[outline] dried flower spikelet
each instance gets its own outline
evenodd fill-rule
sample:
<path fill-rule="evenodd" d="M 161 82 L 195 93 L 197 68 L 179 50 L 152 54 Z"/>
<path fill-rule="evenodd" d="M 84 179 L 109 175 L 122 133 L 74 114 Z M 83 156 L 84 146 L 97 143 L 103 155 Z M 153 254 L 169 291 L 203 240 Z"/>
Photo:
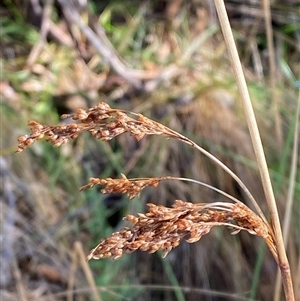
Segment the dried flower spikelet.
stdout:
<path fill-rule="evenodd" d="M 31 134 L 29 135 L 24 135 L 19 137 L 18 139 L 19 145 L 18 143 L 18 148 L 17 152 L 21 152 L 27 147 L 31 145 L 36 141 L 34 140 L 39 140 L 43 138 L 44 136 L 43 129 L 44 129 L 43 125 L 40 124 L 34 121 L 30 121 L 29 120 L 28 125 L 31 126 Z"/>
<path fill-rule="evenodd" d="M 102 102 L 102 103 L 97 104 L 95 107 L 87 109 L 87 110 L 81 108 L 77 108 L 76 113 L 70 114 L 65 114 L 61 116 L 62 119 L 71 118 L 74 120 L 79 120 L 84 123 L 98 121 L 96 120 L 107 118 L 103 115 L 110 112 L 110 111 L 113 111 L 108 104 Z"/>
<path fill-rule="evenodd" d="M 258 216 L 250 209 L 245 205 L 241 203 L 239 203 L 234 206 L 232 214 L 233 214 L 233 217 L 236 222 L 236 224 L 246 230 L 251 234 L 260 236 L 264 238 L 266 238 L 270 235 L 268 226 L 264 223 L 262 219 Z"/>
<path fill-rule="evenodd" d="M 183 137 L 178 134 L 167 127 L 142 115 L 111 108 L 107 103 L 100 103 L 89 109 L 77 109 L 76 113 L 70 114 L 65 114 L 61 116 L 63 119 L 68 118 L 78 121 L 78 124 L 67 125 L 47 126 L 42 125 L 35 121 L 31 121 L 29 124 L 32 128 L 28 139 L 34 139 L 32 140 L 19 141 L 18 152 L 23 151 L 27 146 L 32 144 L 36 140 L 40 140 L 45 136 L 49 138 L 48 141 L 52 143 L 54 146 L 58 146 L 76 138 L 81 132 L 88 131 L 94 138 L 106 141 L 110 140 L 121 134 L 127 132 L 134 136 L 137 140 L 141 140 L 146 135 L 163 135 L 184 140 Z M 77 130 L 75 134 L 74 130 L 77 125 Z"/>
<path fill-rule="evenodd" d="M 35 121 L 31 121 L 28 123 L 31 127 L 31 131 L 30 135 L 26 135 L 18 137 L 18 148 L 17 152 L 21 152 L 28 146 L 32 145 L 36 140 L 40 140 L 46 137 L 48 141 L 56 147 L 60 146 L 63 144 L 68 142 L 69 140 L 77 138 L 80 132 L 90 129 L 88 125 L 72 124 L 53 126 L 45 126 Z"/>
<path fill-rule="evenodd" d="M 109 256 L 106 254 L 113 254 L 108 257 L 118 258 L 121 254 L 132 252 L 138 249 L 152 253 L 162 249 L 164 252 L 163 256 L 166 256 L 174 247 L 178 246 L 184 237 L 189 236 L 188 242 L 194 242 L 200 239 L 202 235 L 207 234 L 216 223 L 204 224 L 201 220 L 201 209 L 205 205 L 195 204 L 195 205 L 180 201 L 176 201 L 172 208 L 168 208 L 163 206 L 152 204 L 148 204 L 149 208 L 149 212 L 145 214 L 140 214 L 136 217 L 129 215 L 125 219 L 133 224 L 132 228 L 127 228 L 115 233 L 109 238 L 100 241 L 98 246 L 92 250 L 88 258 L 100 259 Z M 198 216 L 194 214 L 194 210 L 198 212 Z M 125 238 L 124 230 L 127 234 Z"/>
<path fill-rule="evenodd" d="M 101 240 L 98 246 L 92 250 L 88 258 L 99 259 L 105 257 L 119 258 L 125 253 L 129 253 L 136 250 L 147 251 L 151 253 L 161 250 L 164 251 L 163 256 L 165 256 L 185 238 L 190 244 L 199 241 L 203 235 L 208 234 L 213 227 L 224 225 L 233 228 L 235 232 L 245 230 L 252 234 L 258 235 L 269 238 L 268 227 L 264 225 L 261 219 L 256 215 L 247 207 L 241 203 L 213 203 L 209 204 L 199 203 L 198 204 L 188 203 L 180 200 L 176 200 L 171 208 L 153 204 L 148 204 L 149 212 L 144 214 L 140 213 L 137 216 L 129 215 L 123 219 L 132 223 L 132 228 L 125 228 L 113 234 L 109 238 Z M 128 180 L 125 176 L 124 180 Z"/>
<path fill-rule="evenodd" d="M 96 185 L 106 185 L 101 191 L 106 194 L 117 193 L 127 194 L 131 200 L 132 199 L 140 194 L 143 189 L 150 186 L 155 187 L 159 184 L 159 182 L 167 178 L 168 177 L 162 178 L 149 178 L 133 179 L 129 179 L 123 174 L 121 174 L 121 179 L 104 178 L 106 179 L 94 178 L 90 178 L 88 184 L 80 188 L 80 190 L 83 190 L 94 187 Z"/>

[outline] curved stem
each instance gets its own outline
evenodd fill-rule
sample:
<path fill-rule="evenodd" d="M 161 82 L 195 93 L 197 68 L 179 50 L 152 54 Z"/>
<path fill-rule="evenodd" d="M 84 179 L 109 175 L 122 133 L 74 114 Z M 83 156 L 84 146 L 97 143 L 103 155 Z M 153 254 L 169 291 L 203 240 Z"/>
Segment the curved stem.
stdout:
<path fill-rule="evenodd" d="M 237 203 L 242 203 L 241 201 L 229 194 L 213 186 L 208 184 L 194 179 L 188 178 L 179 177 L 169 176 L 163 176 L 158 178 L 160 180 L 176 180 L 194 183 L 208 188 L 217 192 L 228 198 Z M 128 180 L 133 181 L 147 180 L 149 178 L 131 178 Z"/>
<path fill-rule="evenodd" d="M 178 180 L 187 182 L 191 182 L 206 187 L 219 193 L 228 198 L 237 203 L 242 203 L 241 201 L 229 194 L 215 187 L 200 181 L 188 178 L 182 178 L 172 177 L 173 180 Z"/>
<path fill-rule="evenodd" d="M 160 134 L 170 138 L 173 138 L 181 141 L 195 148 L 214 162 L 218 165 L 234 179 L 240 186 L 249 198 L 256 210 L 259 215 L 266 224 L 268 224 L 267 220 L 255 199 L 249 190 L 240 178 L 228 167 L 221 161 L 209 152 L 185 136 L 175 131 L 152 120 L 151 122 L 155 123 L 159 126 L 160 130 Z M 118 111 L 123 111 L 124 113 L 128 113 L 138 117 L 141 115 L 133 112 L 128 112 L 121 110 Z"/>
<path fill-rule="evenodd" d="M 191 140 L 186 137 L 181 135 L 182 134 L 177 133 L 177 135 L 179 135 L 180 140 L 190 145 L 198 150 L 210 159 L 216 163 L 236 181 L 247 195 L 260 216 L 267 225 L 268 223 L 265 216 L 257 203 L 255 199 L 249 190 L 240 178 L 228 167 L 221 161 L 213 155 L 203 148 Z"/>

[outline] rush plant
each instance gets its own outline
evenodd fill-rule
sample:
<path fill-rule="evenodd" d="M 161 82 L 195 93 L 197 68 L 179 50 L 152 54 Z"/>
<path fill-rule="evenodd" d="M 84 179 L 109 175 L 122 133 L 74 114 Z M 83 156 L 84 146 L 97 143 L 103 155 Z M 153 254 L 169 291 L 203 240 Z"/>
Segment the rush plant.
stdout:
<path fill-rule="evenodd" d="M 134 136 L 137 140 L 141 140 L 145 135 L 160 135 L 178 140 L 195 148 L 214 161 L 234 178 L 245 192 L 257 210 L 257 214 L 239 200 L 232 196 L 216 188 L 202 182 L 193 179 L 168 176 L 152 178 L 138 178 L 128 179 L 123 173 L 119 179 L 105 178 L 90 178 L 88 183 L 79 190 L 84 190 L 97 185 L 104 186 L 101 192 L 105 194 L 118 193 L 127 194 L 131 199 L 139 195 L 143 189 L 150 186 L 155 187 L 162 181 L 186 181 L 203 185 L 218 192 L 227 197 L 231 201 L 225 202 L 203 203 L 192 203 L 181 200 L 176 200 L 171 208 L 153 204 L 148 204 L 149 210 L 146 214 L 141 213 L 136 216 L 128 215 L 123 219 L 131 223 L 131 227 L 125 227 L 114 233 L 109 237 L 101 240 L 97 246 L 90 251 L 86 259 L 119 258 L 125 253 L 129 253 L 139 250 L 153 253 L 162 249 L 164 257 L 184 239 L 190 243 L 198 242 L 202 236 L 209 233 L 213 227 L 222 226 L 228 227 L 234 235 L 244 230 L 253 235 L 261 236 L 266 242 L 276 261 L 278 262 L 278 255 L 273 228 L 268 222 L 251 193 L 237 175 L 215 157 L 193 141 L 177 132 L 140 114 L 111 108 L 107 103 L 100 103 L 88 110 L 78 109 L 76 113 L 62 115 L 62 119 L 69 118 L 75 122 L 68 124 L 50 126 L 41 124 L 36 121 L 29 121 L 31 132 L 18 138 L 18 148 L 17 152 L 21 152 L 36 141 L 45 138 L 56 147 L 60 146 L 76 138 L 83 132 L 89 132 L 94 138 L 107 141 L 127 132 Z"/>
<path fill-rule="evenodd" d="M 124 218 L 132 224 L 132 228 L 124 228 L 110 237 L 102 240 L 88 255 L 88 259 L 97 259 L 111 257 L 115 259 L 127 253 L 137 250 L 148 251 L 152 253 L 159 250 L 164 250 L 164 257 L 185 238 L 191 243 L 198 241 L 203 235 L 208 234 L 213 227 L 220 226 L 228 226 L 234 235 L 244 229 L 252 234 L 264 237 L 273 255 L 277 259 L 276 247 L 274 243 L 274 234 L 271 228 L 252 195 L 243 183 L 235 174 L 216 158 L 188 138 L 165 126 L 142 115 L 117 109 L 112 109 L 107 103 L 100 103 L 94 107 L 87 110 L 78 109 L 76 113 L 63 115 L 62 118 L 71 118 L 75 123 L 52 126 L 43 125 L 35 121 L 30 121 L 31 134 L 19 137 L 18 153 L 22 151 L 36 141 L 46 137 L 48 141 L 57 147 L 76 138 L 82 133 L 87 131 L 95 138 L 105 141 L 109 140 L 123 133 L 128 132 L 138 140 L 142 139 L 146 135 L 162 135 L 168 138 L 173 138 L 188 144 L 194 147 L 212 159 L 235 178 L 258 210 L 258 215 L 237 199 L 207 184 L 189 178 L 167 177 L 127 179 L 124 174 L 118 179 L 107 178 L 103 179 L 97 178 L 90 178 L 89 183 L 80 189 L 83 190 L 98 185 L 104 186 L 101 192 L 109 194 L 114 193 L 126 193 L 131 199 L 139 195 L 142 190 L 149 186 L 156 187 L 161 181 L 172 180 L 190 181 L 209 187 L 229 198 L 232 202 L 217 202 L 209 204 L 201 203 L 192 203 L 176 200 L 172 208 L 150 204 L 148 213 L 135 216 L 129 215 Z"/>
<path fill-rule="evenodd" d="M 87 259 L 118 258 L 124 254 L 140 250 L 152 253 L 161 249 L 164 257 L 184 239 L 191 243 L 199 241 L 202 236 L 209 233 L 212 228 L 218 226 L 228 227 L 234 235 L 243 230 L 263 238 L 268 246 L 281 272 L 286 301 L 295 301 L 290 269 L 285 250 L 278 212 L 257 125 L 242 68 L 237 51 L 223 1 L 215 0 L 215 4 L 234 73 L 240 93 L 261 177 L 270 216 L 269 222 L 247 187 L 236 174 L 214 156 L 190 139 L 171 129 L 140 114 L 111 108 L 107 103 L 101 103 L 87 110 L 78 109 L 76 113 L 61 116 L 64 118 L 71 118 L 74 122 L 70 124 L 48 126 L 30 120 L 31 134 L 19 137 L 18 153 L 22 151 L 36 141 L 46 137 L 49 142 L 58 147 L 76 138 L 83 132 L 89 132 L 94 138 L 107 141 L 126 132 L 140 140 L 146 135 L 159 135 L 177 140 L 187 144 L 199 151 L 212 160 L 227 172 L 239 185 L 249 198 L 256 212 L 234 197 L 209 185 L 193 179 L 172 177 L 171 176 L 154 178 L 128 179 L 123 175 L 118 179 L 104 178 L 106 179 L 91 178 L 88 184 L 80 189 L 87 189 L 96 185 L 103 185 L 102 193 L 126 193 L 131 198 L 139 195 L 142 190 L 149 186 L 157 186 L 162 181 L 188 181 L 203 185 L 218 192 L 227 197 L 230 201 L 226 202 L 202 203 L 191 203 L 181 200 L 176 200 L 171 208 L 150 204 L 148 213 L 141 213 L 136 216 L 129 215 L 124 218 L 132 225 L 114 233 L 109 237 L 101 240 L 97 246 L 88 254 Z"/>

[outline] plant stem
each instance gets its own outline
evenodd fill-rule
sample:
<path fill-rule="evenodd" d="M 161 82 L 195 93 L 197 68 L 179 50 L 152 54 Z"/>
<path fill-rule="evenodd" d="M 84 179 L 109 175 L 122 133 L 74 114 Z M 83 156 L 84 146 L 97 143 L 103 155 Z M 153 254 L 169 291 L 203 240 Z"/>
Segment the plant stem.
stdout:
<path fill-rule="evenodd" d="M 299 127 L 300 105 L 300 92 L 299 90 L 298 98 L 298 102 L 296 111 L 294 131 L 294 142 L 292 154 L 292 159 L 290 172 L 290 176 L 288 192 L 286 205 L 285 212 L 283 228 L 283 236 L 285 247 L 287 246 L 288 242 L 290 228 L 292 212 L 293 203 L 294 195 L 294 191 L 296 178 L 298 159 L 298 155 L 299 133 Z M 274 297 L 274 301 L 280 301 L 281 289 L 280 283 L 281 279 L 279 272 L 277 274 Z"/>
<path fill-rule="evenodd" d="M 267 225 L 269 224 L 266 218 L 255 199 L 249 190 L 240 178 L 228 167 L 221 161 L 216 157 L 208 151 L 203 148 L 187 137 L 167 127 L 164 127 L 165 131 L 162 134 L 168 137 L 171 137 L 178 140 L 183 142 L 193 147 L 199 151 L 218 165 L 234 179 L 240 186 L 249 198 L 253 205 L 257 211 L 257 212 L 262 219 Z M 136 113 L 131 112 L 129 113 L 136 116 L 140 116 Z"/>
<path fill-rule="evenodd" d="M 278 93 L 276 87 L 278 73 L 277 75 L 277 69 L 275 61 L 275 52 L 273 38 L 273 34 L 271 14 L 270 4 L 270 0 L 263 0 L 263 6 L 265 22 L 266 30 L 268 53 L 269 57 L 270 79 L 271 96 L 273 104 L 274 109 L 275 125 L 275 131 L 278 143 L 278 150 L 280 156 L 283 146 L 282 123 L 280 116 L 279 107 L 279 98 Z"/>
<path fill-rule="evenodd" d="M 223 0 L 214 0 L 225 41 L 229 54 L 231 62 L 235 75 L 243 103 L 247 122 L 254 150 L 256 156 L 261 177 L 264 191 L 269 210 L 270 211 L 271 223 L 274 233 L 274 239 L 278 254 L 278 259 L 277 263 L 279 266 L 283 279 L 283 283 L 286 299 L 288 301 L 293 301 L 295 300 L 289 264 L 286 254 L 282 235 L 278 212 L 274 195 L 265 157 L 259 132 L 254 113 L 242 67 L 231 29 L 226 10 L 225 5 Z"/>
<path fill-rule="evenodd" d="M 198 150 L 203 154 L 209 158 L 218 165 L 234 179 L 240 186 L 244 191 L 249 198 L 259 215 L 266 224 L 268 224 L 268 223 L 265 216 L 261 210 L 258 204 L 253 196 L 247 187 L 239 177 L 228 167 L 221 161 L 209 152 L 188 138 L 172 130 L 171 130 L 176 136 L 176 138 L 190 145 Z"/>

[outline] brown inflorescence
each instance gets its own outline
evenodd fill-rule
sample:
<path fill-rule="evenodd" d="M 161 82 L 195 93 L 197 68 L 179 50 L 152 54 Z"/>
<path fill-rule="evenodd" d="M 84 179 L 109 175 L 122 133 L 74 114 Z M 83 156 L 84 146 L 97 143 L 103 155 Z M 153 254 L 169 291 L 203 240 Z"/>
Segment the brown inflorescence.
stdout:
<path fill-rule="evenodd" d="M 213 227 L 225 225 L 237 231 L 233 231 L 236 233 L 241 230 L 245 230 L 252 234 L 266 238 L 270 235 L 268 226 L 253 212 L 243 204 L 221 203 L 214 203 L 208 204 L 200 203 L 196 204 L 185 202 L 177 199 L 171 208 L 153 204 L 148 204 L 149 208 L 149 212 L 145 214 L 138 214 L 138 216 L 129 215 L 123 218 L 132 224 L 132 228 L 126 227 L 117 232 L 113 233 L 110 237 L 101 240 L 99 244 L 90 252 L 87 259 L 113 258 L 116 259 L 120 257 L 125 253 L 130 253 L 137 250 L 146 251 L 152 253 L 160 250 L 164 250 L 163 258 L 174 248 L 179 245 L 182 239 L 186 238 L 187 242 L 193 243 L 199 240 L 203 235 L 208 234 Z"/>
<path fill-rule="evenodd" d="M 70 118 L 78 123 L 74 123 L 54 126 L 49 126 L 43 125 L 35 121 L 30 121 L 31 131 L 30 135 L 24 135 L 19 137 L 18 142 L 19 142 L 17 152 L 21 152 L 28 146 L 32 145 L 35 141 L 46 137 L 48 141 L 57 147 L 77 137 L 82 132 L 87 131 L 95 138 L 105 141 L 109 140 L 125 132 L 127 132 L 134 136 L 137 140 L 141 140 L 146 135 L 165 135 L 169 137 L 177 137 L 178 134 L 165 126 L 150 119 L 142 115 L 111 108 L 107 103 L 100 103 L 92 108 L 86 110 L 82 109 L 77 109 L 76 113 L 62 115 L 62 119 Z"/>
<path fill-rule="evenodd" d="M 52 143 L 56 148 L 66 143 L 72 139 L 77 138 L 80 133 L 87 130 L 90 130 L 91 127 L 89 125 L 79 124 L 75 124 L 75 123 L 63 125 L 53 126 L 46 126 L 39 123 L 35 121 L 31 121 L 28 123 L 31 128 L 31 135 L 24 135 L 19 137 L 18 140 L 19 143 L 17 152 L 21 152 L 27 147 L 33 144 L 36 140 L 40 140 L 46 137 L 48 141 Z"/>
<path fill-rule="evenodd" d="M 215 226 L 226 226 L 232 229 L 232 235 L 244 229 L 252 234 L 263 237 L 276 259 L 277 251 L 273 238 L 273 231 L 270 225 L 258 216 L 241 202 L 229 203 L 194 204 L 177 200 L 171 208 L 149 204 L 149 213 L 136 216 L 129 215 L 124 219 L 133 224 L 131 228 L 126 228 L 114 233 L 108 238 L 104 239 L 90 252 L 88 259 L 93 258 L 97 259 L 106 257 L 119 258 L 124 254 L 138 250 L 153 252 L 164 250 L 164 257 L 185 238 L 190 243 L 196 242 L 204 235 L 208 233 Z M 105 141 L 109 140 L 123 133 L 127 132 L 134 136 L 137 140 L 141 140 L 145 135 L 162 135 L 180 140 L 195 147 L 192 141 L 167 127 L 148 118 L 143 115 L 112 108 L 106 103 L 100 103 L 87 110 L 79 109 L 74 113 L 61 116 L 64 118 L 68 118 L 74 121 L 73 123 L 51 126 L 43 125 L 35 121 L 30 121 L 31 134 L 18 137 L 18 148 L 17 152 L 21 152 L 36 141 L 45 138 L 56 147 L 75 139 L 83 132 L 89 132 L 93 137 Z M 104 185 L 102 193 L 127 193 L 130 198 L 138 196 L 143 189 L 149 186 L 156 187 L 161 181 L 172 177 L 128 179 L 123 174 L 121 179 L 105 179 L 91 178 L 88 184 L 82 187 L 81 190 L 98 185 Z"/>
<path fill-rule="evenodd" d="M 127 194 L 131 200 L 132 199 L 137 196 L 139 196 L 140 192 L 145 188 L 151 186 L 156 188 L 160 181 L 167 179 L 168 177 L 149 178 L 145 178 L 129 179 L 123 174 L 121 174 L 121 179 L 104 178 L 106 179 L 96 178 L 90 178 L 88 184 L 80 188 L 80 190 L 84 190 L 92 187 L 96 185 L 105 185 L 105 188 L 102 189 L 101 192 L 106 194 L 117 193 Z"/>

